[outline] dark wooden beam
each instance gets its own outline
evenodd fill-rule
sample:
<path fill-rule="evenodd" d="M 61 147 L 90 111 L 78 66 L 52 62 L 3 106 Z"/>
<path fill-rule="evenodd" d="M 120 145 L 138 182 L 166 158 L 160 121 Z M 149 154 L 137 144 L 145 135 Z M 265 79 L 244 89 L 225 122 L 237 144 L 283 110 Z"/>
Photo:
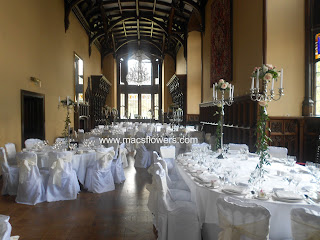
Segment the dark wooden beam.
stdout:
<path fill-rule="evenodd" d="M 64 17 L 65 33 L 68 30 L 70 22 L 69 21 L 69 16 L 71 12 L 72 8 L 81 2 L 85 0 L 74 0 L 69 3 L 68 4 L 68 0 L 64 0 L 65 15 Z"/>
<path fill-rule="evenodd" d="M 122 15 L 122 11 L 121 2 L 122 1 L 118 0 L 118 4 L 120 12 L 121 16 Z"/>
<path fill-rule="evenodd" d="M 154 0 L 153 7 L 153 14 L 155 14 L 156 6 L 156 4 L 157 0 Z"/>
<path fill-rule="evenodd" d="M 126 28 L 125 23 L 125 21 L 123 21 L 123 28 L 125 36 L 127 36 Z"/>

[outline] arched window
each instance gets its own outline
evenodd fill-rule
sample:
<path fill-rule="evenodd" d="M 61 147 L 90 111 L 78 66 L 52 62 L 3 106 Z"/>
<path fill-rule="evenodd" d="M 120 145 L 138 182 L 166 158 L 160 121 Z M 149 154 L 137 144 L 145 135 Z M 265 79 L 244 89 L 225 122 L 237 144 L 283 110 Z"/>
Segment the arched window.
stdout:
<path fill-rule="evenodd" d="M 161 75 L 162 65 L 159 59 L 146 56 L 143 52 L 138 51 L 133 54 L 127 56 L 123 56 L 118 59 L 118 102 L 120 117 L 120 119 L 139 119 L 139 121 L 146 119 L 152 119 L 159 120 L 159 109 L 161 109 L 161 97 L 160 99 L 162 89 L 161 84 Z"/>

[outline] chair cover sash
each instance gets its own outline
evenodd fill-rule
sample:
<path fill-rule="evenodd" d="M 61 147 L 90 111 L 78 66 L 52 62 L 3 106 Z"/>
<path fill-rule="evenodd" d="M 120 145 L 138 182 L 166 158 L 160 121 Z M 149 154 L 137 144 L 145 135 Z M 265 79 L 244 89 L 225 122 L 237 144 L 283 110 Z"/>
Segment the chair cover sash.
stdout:
<path fill-rule="evenodd" d="M 230 223 L 220 210 L 218 210 L 219 221 L 219 225 L 221 229 L 223 230 L 219 233 L 218 240 L 240 240 L 241 236 L 245 236 L 253 240 L 264 240 L 266 239 L 265 232 L 263 231 L 259 231 L 254 234 L 249 230 L 253 228 L 253 225 L 255 229 L 264 229 L 269 223 L 269 219 L 263 219 L 259 221 L 251 223 L 247 223 L 239 225 L 234 225 Z"/>
<path fill-rule="evenodd" d="M 35 159 L 28 158 L 30 159 L 25 159 L 19 162 L 18 165 L 20 170 L 19 173 L 19 183 L 23 183 L 27 180 L 29 172 L 31 171 L 31 167 L 37 165 L 37 163 L 33 160 Z"/>
<path fill-rule="evenodd" d="M 64 158 L 59 158 L 52 164 L 51 168 L 53 171 L 53 176 L 52 174 L 53 180 L 53 184 L 57 185 L 57 186 L 61 187 L 62 177 L 63 173 L 65 170 L 65 163 L 71 162 L 69 161 L 71 160 Z"/>
<path fill-rule="evenodd" d="M 115 154 L 115 152 L 116 151 L 112 150 L 107 152 L 97 151 L 98 154 L 99 152 L 100 156 L 102 156 L 99 160 L 98 158 L 99 164 L 99 168 L 101 169 L 105 169 L 108 165 L 110 161 L 112 161 Z"/>

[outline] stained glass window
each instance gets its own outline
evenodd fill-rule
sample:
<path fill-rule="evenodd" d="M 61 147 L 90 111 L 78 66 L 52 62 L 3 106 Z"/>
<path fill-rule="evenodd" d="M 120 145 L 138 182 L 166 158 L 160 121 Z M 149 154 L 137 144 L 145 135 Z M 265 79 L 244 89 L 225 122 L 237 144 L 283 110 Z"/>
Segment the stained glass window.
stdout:
<path fill-rule="evenodd" d="M 152 117 L 151 100 L 151 94 L 141 94 L 141 117 L 144 119 L 150 119 Z"/>
<path fill-rule="evenodd" d="M 134 119 L 134 118 L 138 118 L 139 114 L 138 107 L 139 103 L 138 105 L 138 94 L 128 94 L 128 114 L 129 118 Z"/>
<path fill-rule="evenodd" d="M 316 64 L 316 76 L 315 83 L 316 81 L 315 90 L 315 107 L 316 111 L 315 115 L 320 115 L 320 62 L 319 60 Z"/>

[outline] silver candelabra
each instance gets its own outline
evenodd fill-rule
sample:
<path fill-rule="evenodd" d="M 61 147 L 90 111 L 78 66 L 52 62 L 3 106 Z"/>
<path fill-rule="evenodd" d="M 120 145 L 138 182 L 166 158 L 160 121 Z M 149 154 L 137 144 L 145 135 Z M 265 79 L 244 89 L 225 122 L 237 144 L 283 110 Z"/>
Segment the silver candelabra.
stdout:
<path fill-rule="evenodd" d="M 278 94 L 275 94 L 275 90 L 274 92 L 273 85 L 268 94 L 268 81 L 266 80 L 262 80 L 263 84 L 263 92 L 261 93 L 260 94 L 259 87 L 253 88 L 250 89 L 250 96 L 252 101 L 256 101 L 260 102 L 264 101 L 265 102 L 269 102 L 273 100 L 276 101 L 278 101 L 284 93 L 284 88 L 280 87 L 278 90 Z"/>

